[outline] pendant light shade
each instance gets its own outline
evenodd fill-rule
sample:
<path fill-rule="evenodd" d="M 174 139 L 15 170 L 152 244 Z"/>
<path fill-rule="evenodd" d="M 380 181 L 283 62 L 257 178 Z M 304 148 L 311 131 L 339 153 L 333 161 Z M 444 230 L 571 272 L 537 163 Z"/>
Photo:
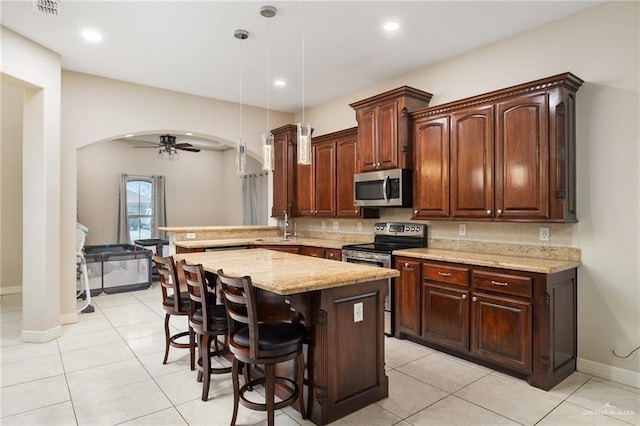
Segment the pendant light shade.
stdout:
<path fill-rule="evenodd" d="M 237 157 L 236 161 L 237 169 L 237 173 L 240 175 L 245 175 L 247 171 L 246 170 L 246 144 L 241 140 L 238 145 L 237 152 Z"/>
<path fill-rule="evenodd" d="M 307 165 L 311 163 L 311 136 L 312 130 L 310 124 L 304 125 L 298 122 L 297 129 L 297 137 L 298 147 L 297 145 L 298 156 L 297 163 L 303 165 Z"/>
<path fill-rule="evenodd" d="M 274 138 L 273 134 L 269 132 L 262 135 L 263 159 L 263 170 L 270 171 L 274 170 Z"/>

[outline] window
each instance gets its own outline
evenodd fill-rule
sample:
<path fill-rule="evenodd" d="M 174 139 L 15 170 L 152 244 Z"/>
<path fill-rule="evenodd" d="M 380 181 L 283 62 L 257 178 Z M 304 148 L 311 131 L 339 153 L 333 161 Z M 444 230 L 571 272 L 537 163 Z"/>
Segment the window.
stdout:
<path fill-rule="evenodd" d="M 155 233 L 154 214 L 154 201 L 153 197 L 154 191 L 153 178 L 127 177 L 126 187 L 127 193 L 126 199 L 127 213 L 127 221 L 129 228 L 130 244 L 134 244 L 135 240 L 152 238 Z"/>

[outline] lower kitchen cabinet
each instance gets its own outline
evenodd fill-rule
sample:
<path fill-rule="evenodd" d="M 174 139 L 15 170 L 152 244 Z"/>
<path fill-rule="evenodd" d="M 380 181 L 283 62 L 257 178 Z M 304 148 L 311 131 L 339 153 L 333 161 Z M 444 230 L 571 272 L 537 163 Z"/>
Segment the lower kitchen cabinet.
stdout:
<path fill-rule="evenodd" d="M 577 353 L 576 308 L 577 272 L 575 268 L 551 274 L 547 274 L 444 262 L 434 262 L 406 257 L 396 257 L 395 266 L 400 272 L 395 285 L 396 309 L 395 313 L 396 337 L 409 339 L 526 379 L 533 386 L 546 390 L 551 388 L 575 371 Z"/>

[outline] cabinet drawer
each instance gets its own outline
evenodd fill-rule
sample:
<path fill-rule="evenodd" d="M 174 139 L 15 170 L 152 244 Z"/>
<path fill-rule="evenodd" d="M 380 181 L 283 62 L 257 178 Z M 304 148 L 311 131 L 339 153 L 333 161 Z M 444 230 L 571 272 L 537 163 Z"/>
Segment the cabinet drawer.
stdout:
<path fill-rule="evenodd" d="M 532 293 L 532 278 L 528 277 L 491 272 L 475 271 L 472 271 L 472 278 L 473 286 L 477 289 L 487 290 L 500 293 L 526 297 L 531 297 Z"/>
<path fill-rule="evenodd" d="M 464 286 L 469 286 L 469 269 L 461 267 L 457 267 L 426 262 L 423 263 L 422 274 L 423 281 L 425 280 L 446 283 Z"/>

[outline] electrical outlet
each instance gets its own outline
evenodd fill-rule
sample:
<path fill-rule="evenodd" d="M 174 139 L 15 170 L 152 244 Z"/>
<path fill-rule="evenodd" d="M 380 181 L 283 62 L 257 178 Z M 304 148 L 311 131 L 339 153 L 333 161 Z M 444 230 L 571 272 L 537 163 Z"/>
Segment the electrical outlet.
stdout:
<path fill-rule="evenodd" d="M 339 230 L 339 222 L 337 221 L 333 221 L 332 225 L 332 229 L 335 230 Z"/>
<path fill-rule="evenodd" d="M 467 229 L 466 228 L 466 224 L 459 224 L 459 236 L 466 236 Z"/>
<path fill-rule="evenodd" d="M 323 219 L 323 221 L 321 221 L 321 229 L 325 229 L 326 227 L 326 223 Z"/>
<path fill-rule="evenodd" d="M 186 236 L 187 239 L 195 239 L 196 237 L 196 233 L 187 233 Z"/>
<path fill-rule="evenodd" d="M 363 321 L 363 302 L 359 302 L 354 304 L 354 322 L 359 322 Z"/>
<path fill-rule="evenodd" d="M 549 227 L 540 227 L 539 230 L 539 240 L 542 241 L 549 241 L 550 237 L 550 231 Z"/>
<path fill-rule="evenodd" d="M 362 231 L 362 222 L 358 222 L 357 225 L 357 229 L 358 231 Z"/>

